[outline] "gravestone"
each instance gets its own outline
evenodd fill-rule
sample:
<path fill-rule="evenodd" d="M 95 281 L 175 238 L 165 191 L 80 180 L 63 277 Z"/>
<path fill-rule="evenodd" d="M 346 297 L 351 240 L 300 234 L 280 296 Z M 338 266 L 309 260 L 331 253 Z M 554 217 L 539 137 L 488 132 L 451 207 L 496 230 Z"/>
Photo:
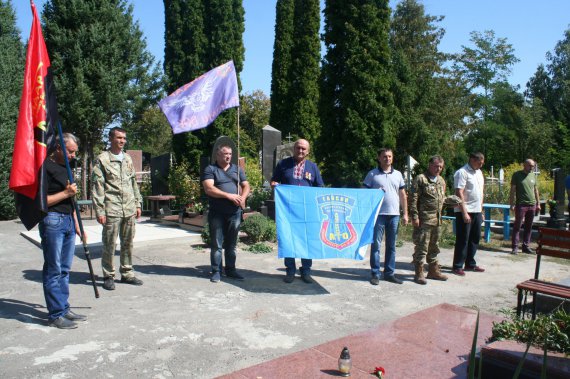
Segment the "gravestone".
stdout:
<path fill-rule="evenodd" d="M 152 195 L 165 195 L 169 194 L 168 181 L 169 172 L 171 165 L 172 161 L 172 157 L 170 153 L 168 153 L 152 158 L 150 166 L 151 168 L 151 187 Z"/>
<path fill-rule="evenodd" d="M 137 183 L 141 183 L 142 182 L 143 160 L 143 155 L 142 150 L 127 150 L 126 153 L 131 157 L 133 164 L 135 170 Z"/>
<path fill-rule="evenodd" d="M 275 150 L 274 159 L 274 164 L 271 171 L 272 172 L 277 163 L 281 160 L 289 157 L 293 156 L 294 150 L 294 143 L 286 143 L 288 144 L 280 145 L 276 146 Z M 273 199 L 268 200 L 264 200 L 264 204 L 261 208 L 261 212 L 264 216 L 268 217 L 273 220 L 275 220 L 275 203 Z M 270 177 L 273 175 L 271 173 Z"/>
<path fill-rule="evenodd" d="M 551 228 L 561 229 L 565 229 L 566 225 L 565 213 L 565 178 L 566 176 L 562 169 L 558 168 L 553 170 L 554 182 L 554 192 L 553 199 L 556 203 L 550 211 L 550 217 L 547 222 L 547 226 Z"/>
<path fill-rule="evenodd" d="M 277 162 L 276 155 L 276 149 L 281 143 L 281 131 L 278 130 L 268 125 L 262 128 L 262 171 L 263 177 L 265 181 L 269 182 L 273 173 L 273 170 Z"/>

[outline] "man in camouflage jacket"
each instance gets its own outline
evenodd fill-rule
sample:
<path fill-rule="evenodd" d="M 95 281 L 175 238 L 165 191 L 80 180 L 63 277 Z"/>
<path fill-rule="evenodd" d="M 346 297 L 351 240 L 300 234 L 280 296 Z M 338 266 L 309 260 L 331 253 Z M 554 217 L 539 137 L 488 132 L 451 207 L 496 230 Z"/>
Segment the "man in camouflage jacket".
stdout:
<path fill-rule="evenodd" d="M 132 259 L 133 241 L 135 233 L 135 219 L 140 218 L 142 199 L 136 181 L 136 173 L 130 156 L 122 151 L 126 141 L 126 130 L 116 127 L 109 131 L 110 150 L 100 154 L 95 163 L 92 178 L 92 194 L 97 220 L 103 226 L 102 239 L 103 243 L 102 266 L 104 281 L 103 288 L 110 290 L 115 290 L 114 278 L 115 274 L 114 258 L 117 236 L 120 235 L 121 246 L 120 251 L 120 266 L 121 282 L 136 285 L 143 285 L 142 281 L 135 277 L 132 265 Z"/>
<path fill-rule="evenodd" d="M 413 261 L 415 266 L 415 274 L 414 281 L 419 284 L 427 284 L 424 274 L 423 266 L 425 256 L 429 267 L 427 278 L 437 280 L 447 280 L 447 276 L 443 275 L 440 271 L 437 256 L 440 252 L 438 243 L 442 219 L 442 211 L 444 203 L 446 186 L 444 180 L 440 175 L 444 166 L 444 159 L 440 156 L 434 156 L 430 158 L 428 169 L 425 173 L 418 175 L 414 180 L 410 198 L 410 211 L 414 228 L 413 235 L 413 239 L 415 246 L 413 257 Z"/>

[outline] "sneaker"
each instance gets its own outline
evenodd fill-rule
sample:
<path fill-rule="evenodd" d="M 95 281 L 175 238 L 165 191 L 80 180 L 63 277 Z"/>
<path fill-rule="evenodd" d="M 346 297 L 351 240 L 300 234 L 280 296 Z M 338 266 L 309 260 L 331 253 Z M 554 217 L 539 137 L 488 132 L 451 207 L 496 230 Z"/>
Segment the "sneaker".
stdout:
<path fill-rule="evenodd" d="M 465 273 L 463 269 L 461 268 L 455 268 L 451 271 L 456 275 L 461 276 L 465 276 Z"/>
<path fill-rule="evenodd" d="M 467 271 L 480 272 L 484 272 L 485 270 L 485 269 L 478 266 L 465 266 L 464 270 Z"/>
<path fill-rule="evenodd" d="M 74 329 L 78 327 L 78 325 L 74 322 L 62 316 L 62 317 L 57 318 L 48 322 L 48 326 L 53 327 L 55 327 L 61 329 Z"/>
<path fill-rule="evenodd" d="M 143 281 L 133 276 L 134 277 L 122 277 L 121 279 L 121 283 L 124 283 L 139 286 L 143 284 Z"/>
<path fill-rule="evenodd" d="M 304 283 L 310 284 L 314 283 L 314 281 L 311 276 L 310 274 L 305 274 L 300 276 Z"/>
<path fill-rule="evenodd" d="M 370 283 L 373 285 L 379 285 L 379 280 L 380 280 L 378 276 L 374 275 L 373 275 L 370 280 Z"/>
<path fill-rule="evenodd" d="M 74 313 L 73 311 L 69 310 L 68 313 L 63 316 L 65 318 L 68 320 L 73 321 L 85 321 L 87 320 L 87 316 Z"/>
<path fill-rule="evenodd" d="M 220 272 L 213 272 L 210 281 L 214 283 L 216 283 L 220 282 L 221 278 Z"/>
<path fill-rule="evenodd" d="M 518 254 L 518 250 L 517 249 L 513 249 L 510 253 L 512 255 L 517 255 Z"/>
<path fill-rule="evenodd" d="M 389 275 L 391 276 L 385 276 L 384 279 L 386 281 L 397 284 L 403 284 L 403 281 L 399 279 L 393 275 Z"/>
<path fill-rule="evenodd" d="M 108 277 L 104 279 L 103 288 L 107 290 L 113 290 L 115 289 L 114 278 L 112 277 Z"/>
<path fill-rule="evenodd" d="M 237 271 L 233 270 L 231 271 L 226 271 L 226 277 L 237 280 L 242 281 L 244 280 L 244 277 L 237 273 Z"/>
<path fill-rule="evenodd" d="M 294 281 L 295 277 L 294 275 L 286 275 L 284 279 L 284 282 L 287 283 L 292 283 Z"/>
<path fill-rule="evenodd" d="M 528 254 L 534 255 L 536 254 L 534 250 L 528 247 L 523 247 L 522 250 L 523 253 Z"/>

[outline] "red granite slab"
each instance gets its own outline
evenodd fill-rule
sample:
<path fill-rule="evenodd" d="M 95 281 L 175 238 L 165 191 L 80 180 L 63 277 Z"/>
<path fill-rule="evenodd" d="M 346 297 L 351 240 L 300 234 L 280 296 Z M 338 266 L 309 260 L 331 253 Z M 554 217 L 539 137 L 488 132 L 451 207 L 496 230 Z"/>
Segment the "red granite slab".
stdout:
<path fill-rule="evenodd" d="M 345 337 L 238 371 L 222 378 L 250 378 L 254 379 L 265 378 L 322 378 L 338 376 L 337 360 L 343 347 L 348 346 L 353 363 L 352 378 L 371 378 L 370 374 L 377 365 L 385 368 L 387 378 L 416 378 L 420 377 L 441 378 L 463 378 L 467 376 L 467 360 L 470 352 L 476 319 L 476 311 L 448 304 L 441 304 L 366 331 Z M 481 313 L 480 319 L 478 345 L 481 346 L 491 334 L 492 322 L 501 318 Z"/>

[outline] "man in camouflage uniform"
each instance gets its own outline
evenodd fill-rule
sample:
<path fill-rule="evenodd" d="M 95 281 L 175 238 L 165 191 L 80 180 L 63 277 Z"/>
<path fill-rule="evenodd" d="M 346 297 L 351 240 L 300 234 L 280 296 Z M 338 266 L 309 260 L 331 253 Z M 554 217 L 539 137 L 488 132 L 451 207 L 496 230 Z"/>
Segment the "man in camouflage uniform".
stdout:
<path fill-rule="evenodd" d="M 132 257 L 133 241 L 135 233 L 135 218 L 140 218 L 142 199 L 136 181 L 136 173 L 130 156 L 122 151 L 126 141 L 126 130 L 116 127 L 109 131 L 110 150 L 100 154 L 95 163 L 92 178 L 92 194 L 97 220 L 103 226 L 102 239 L 103 243 L 102 266 L 104 281 L 103 288 L 109 290 L 115 290 L 114 278 L 115 274 L 114 257 L 117 237 L 119 234 L 121 243 L 120 256 L 120 266 L 121 282 L 134 285 L 143 285 L 142 281 L 135 277 L 132 265 Z"/>
<path fill-rule="evenodd" d="M 427 278 L 437 280 L 447 280 L 448 278 L 440 272 L 437 256 L 440 252 L 438 242 L 440 234 L 440 228 L 442 221 L 442 211 L 444 203 L 446 186 L 444 180 L 440 175 L 444 166 L 444 161 L 442 157 L 437 155 L 430 158 L 428 169 L 425 173 L 418 175 L 414 180 L 410 198 L 410 211 L 412 218 L 412 223 L 414 228 L 413 235 L 413 241 L 415 245 L 413 260 L 415 267 L 415 274 L 414 281 L 419 284 L 425 285 L 427 282 L 424 276 L 424 258 L 425 256 L 429 267 Z"/>

